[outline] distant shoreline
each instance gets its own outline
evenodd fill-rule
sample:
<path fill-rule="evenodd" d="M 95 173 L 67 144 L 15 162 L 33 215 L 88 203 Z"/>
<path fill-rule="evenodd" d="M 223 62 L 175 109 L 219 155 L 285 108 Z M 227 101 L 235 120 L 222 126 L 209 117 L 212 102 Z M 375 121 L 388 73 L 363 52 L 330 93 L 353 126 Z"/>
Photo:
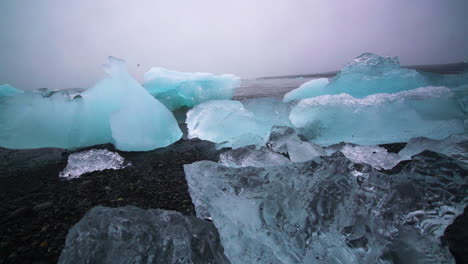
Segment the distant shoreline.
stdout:
<path fill-rule="evenodd" d="M 400 66 L 403 68 L 413 69 L 419 71 L 432 73 L 443 74 L 456 74 L 461 73 L 468 69 L 468 63 L 464 62 L 460 62 L 458 63 L 440 64 L 426 65 L 422 65 Z M 339 71 L 332 71 L 330 72 L 318 73 L 298 75 L 289 75 L 275 76 L 261 77 L 256 79 L 271 79 L 294 78 L 330 78 L 335 76 Z"/>

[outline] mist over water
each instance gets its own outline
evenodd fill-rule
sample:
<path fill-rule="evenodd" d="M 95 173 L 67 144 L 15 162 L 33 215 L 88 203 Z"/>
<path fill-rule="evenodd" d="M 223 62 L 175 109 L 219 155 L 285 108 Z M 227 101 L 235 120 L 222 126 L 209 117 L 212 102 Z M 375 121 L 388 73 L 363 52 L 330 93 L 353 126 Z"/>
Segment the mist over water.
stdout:
<path fill-rule="evenodd" d="M 9 83 L 18 88 L 27 90 L 42 87 L 54 89 L 89 87 L 102 77 L 100 65 L 111 55 L 126 59 L 131 74 L 140 81 L 147 70 L 154 65 L 180 71 L 230 73 L 246 78 L 281 75 L 300 74 L 338 70 L 353 58 L 366 51 L 386 56 L 399 56 L 403 65 L 447 63 L 468 60 L 468 35 L 465 30 L 468 26 L 468 2 L 463 0 L 361 1 L 308 1 L 304 0 L 252 1 L 247 0 L 231 1 L 204 0 L 200 1 L 152 1 L 146 0 L 134 2 L 116 0 L 96 1 L 87 0 L 74 2 L 53 0 L 36 1 L 14 0 L 0 1 L 0 63 L 0 83 Z"/>

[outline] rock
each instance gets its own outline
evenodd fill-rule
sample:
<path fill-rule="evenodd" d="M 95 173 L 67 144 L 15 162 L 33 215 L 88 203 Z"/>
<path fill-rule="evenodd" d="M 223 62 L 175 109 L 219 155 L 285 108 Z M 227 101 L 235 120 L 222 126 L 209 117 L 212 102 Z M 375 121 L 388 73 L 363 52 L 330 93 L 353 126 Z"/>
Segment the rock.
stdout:
<path fill-rule="evenodd" d="M 33 207 L 33 210 L 37 212 L 40 211 L 50 208 L 53 204 L 52 202 L 48 201 L 49 202 L 45 202 L 37 205 Z"/>
<path fill-rule="evenodd" d="M 17 209 L 11 213 L 10 212 L 9 218 L 14 218 L 30 216 L 32 215 L 33 211 L 31 208 L 27 207 L 22 207 Z"/>

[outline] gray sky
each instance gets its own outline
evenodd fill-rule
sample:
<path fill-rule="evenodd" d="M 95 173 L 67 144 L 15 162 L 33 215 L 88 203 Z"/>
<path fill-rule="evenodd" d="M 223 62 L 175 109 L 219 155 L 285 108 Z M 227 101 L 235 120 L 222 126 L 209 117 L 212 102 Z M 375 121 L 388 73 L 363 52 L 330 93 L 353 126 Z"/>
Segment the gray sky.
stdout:
<path fill-rule="evenodd" d="M 391 56 L 399 56 L 402 64 L 430 64 L 455 62 L 468 60 L 468 1 L 464 0 L 237 0 L 228 1 L 224 0 L 127 0 L 83 0 L 75 1 L 53 0 L 0 0 L 0 84 L 9 83 L 20 89 L 31 89 L 40 87 L 59 88 L 89 87 L 103 76 L 101 66 L 112 55 L 125 59 L 133 76 L 140 80 L 150 67 L 157 66 L 175 70 L 221 73 L 231 73 L 244 77 L 252 77 L 320 72 L 338 69 L 353 58 L 366 51 Z"/>

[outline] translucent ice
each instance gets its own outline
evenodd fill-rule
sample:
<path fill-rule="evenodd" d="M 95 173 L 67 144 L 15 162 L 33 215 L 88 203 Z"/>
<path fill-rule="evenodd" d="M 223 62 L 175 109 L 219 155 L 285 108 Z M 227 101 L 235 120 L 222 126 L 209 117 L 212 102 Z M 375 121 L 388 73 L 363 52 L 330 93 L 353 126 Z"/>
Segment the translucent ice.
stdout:
<path fill-rule="evenodd" d="M 391 94 L 376 94 L 361 98 L 355 98 L 347 94 L 333 95 L 326 95 L 302 100 L 291 110 L 290 120 L 307 138 L 320 145 L 330 145 L 342 142 L 347 142 L 366 145 L 376 145 L 386 143 L 405 142 L 414 137 L 423 136 L 435 139 L 441 139 L 453 134 L 464 132 L 464 121 L 466 117 L 464 112 L 454 97 L 450 89 L 443 87 L 425 87 Z"/>
<path fill-rule="evenodd" d="M 440 239 L 445 229 L 468 203 L 466 187 L 468 180 L 466 171 L 444 156 L 429 152 L 420 154 L 399 170 L 383 173 L 368 166 L 351 162 L 339 152 L 331 156 L 305 163 L 287 163 L 282 165 L 266 167 L 227 167 L 211 161 L 203 161 L 184 166 L 190 193 L 198 214 L 199 210 L 209 214 L 219 231 L 226 255 L 232 263 L 368 263 L 400 263 L 403 259 L 411 263 L 454 263 L 453 257 Z"/>
<path fill-rule="evenodd" d="M 215 100 L 202 103 L 196 106 L 188 112 L 186 121 L 190 138 L 198 138 L 216 143 L 218 143 L 218 148 L 223 147 L 229 147 L 236 148 L 251 145 L 263 146 L 268 139 L 271 128 L 276 125 L 286 125 L 291 123 L 288 118 L 289 110 L 289 106 L 276 99 L 268 98 L 257 98 L 244 101 L 244 106 L 241 102 L 232 100 Z"/>
<path fill-rule="evenodd" d="M 410 160 L 412 156 L 416 155 L 426 150 L 437 152 L 451 157 L 458 161 L 459 165 L 468 170 L 468 134 L 460 134 L 458 135 L 453 135 L 444 139 L 440 140 L 436 140 L 428 138 L 420 137 L 411 139 L 407 144 L 398 154 L 401 160 Z"/>
<path fill-rule="evenodd" d="M 347 144 L 340 150 L 344 155 L 354 163 L 360 163 L 367 164 L 377 169 L 390 169 L 397 165 L 400 161 L 400 156 L 395 153 L 388 153 L 386 149 L 378 146 L 352 146 Z"/>
<path fill-rule="evenodd" d="M 107 263 L 111 264 L 140 263 L 156 264 L 161 263 L 173 264 L 184 263 L 205 263 L 209 264 L 230 263 L 224 255 L 217 230 L 212 223 L 189 216 L 185 216 L 177 212 L 157 209 L 146 210 L 131 206 L 127 206 L 119 208 L 110 208 L 98 206 L 93 208 L 76 224 L 69 231 L 64 248 L 59 259 L 59 263 Z"/>
<path fill-rule="evenodd" d="M 301 139 L 294 129 L 290 127 L 278 126 L 274 126 L 270 134 L 269 140 L 267 145 L 273 150 L 280 153 L 287 154 L 292 162 L 303 162 L 311 160 L 321 156 L 326 155 L 324 149 L 315 143 L 306 141 Z"/>
<path fill-rule="evenodd" d="M 106 143 L 113 143 L 119 150 L 134 151 L 143 151 L 167 146 L 181 138 L 182 134 L 172 113 L 162 104 L 154 98 L 136 81 L 127 72 L 124 61 L 110 56 L 109 64 L 104 66 L 108 77 L 100 81 L 93 87 L 83 92 L 58 92 L 52 91 L 26 92 L 17 96 L 11 97 L 0 102 L 0 146 L 11 148 L 35 148 L 48 147 L 75 148 Z"/>
<path fill-rule="evenodd" d="M 16 95 L 22 93 L 23 93 L 23 91 L 15 88 L 12 86 L 8 84 L 2 84 L 4 85 L 0 85 L 0 98 L 6 96 L 11 96 Z"/>
<path fill-rule="evenodd" d="M 93 149 L 84 151 L 71 154 L 68 158 L 68 162 L 66 168 L 61 172 L 59 176 L 65 178 L 71 179 L 72 178 L 76 178 L 83 174 L 95 171 L 99 171 L 107 169 L 121 169 L 132 164 L 128 162 L 125 162 L 124 158 L 117 153 L 112 152 L 105 149 Z"/>
<path fill-rule="evenodd" d="M 228 100 L 233 97 L 235 89 L 240 86 L 240 78 L 230 74 L 216 75 L 209 73 L 198 73 L 178 72 L 160 68 L 151 68 L 144 76 L 144 87 L 156 98 L 170 109 L 172 110 L 184 107 L 192 107 L 202 102 L 213 100 Z"/>
<path fill-rule="evenodd" d="M 289 102 L 295 100 L 308 98 L 313 97 L 317 95 L 317 91 L 322 91 L 327 84 L 329 84 L 329 80 L 326 78 L 321 78 L 319 79 L 315 79 L 307 82 L 303 84 L 298 88 L 285 94 L 283 101 L 285 102 Z"/>
<path fill-rule="evenodd" d="M 220 159 L 219 163 L 227 167 L 264 167 L 275 166 L 284 164 L 292 162 L 288 158 L 278 153 L 272 151 L 265 148 L 258 149 L 258 150 L 251 146 L 250 146 L 223 152 L 225 153 L 220 154 Z"/>

